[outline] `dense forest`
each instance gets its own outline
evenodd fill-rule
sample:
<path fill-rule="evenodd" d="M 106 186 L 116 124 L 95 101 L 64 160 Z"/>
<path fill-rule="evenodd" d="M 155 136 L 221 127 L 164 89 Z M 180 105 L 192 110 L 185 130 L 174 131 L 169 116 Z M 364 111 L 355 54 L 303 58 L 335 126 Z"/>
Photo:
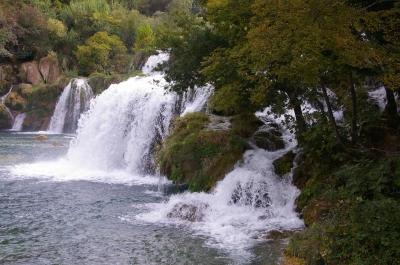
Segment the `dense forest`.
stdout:
<path fill-rule="evenodd" d="M 64 77 L 128 74 L 139 67 L 145 58 L 161 50 L 170 53 L 169 59 L 160 65 L 171 85 L 167 89 L 181 94 L 191 88 L 211 83 L 216 90 L 210 101 L 213 113 L 228 116 L 254 112 L 269 107 L 272 113 L 283 115 L 289 110 L 293 110 L 294 116 L 287 115 L 283 127 L 295 131 L 299 145 L 293 182 L 302 190 L 297 206 L 308 228 L 293 235 L 285 254 L 293 261 L 302 264 L 400 264 L 400 257 L 400 147 L 398 97 L 400 90 L 400 1 L 370 0 L 305 1 L 225 0 L 69 0 L 29 0 L 19 1 L 3 0 L 0 6 L 0 64 L 16 65 L 50 56 L 62 64 Z M 384 110 L 370 97 L 370 93 L 380 89 L 386 95 Z M 8 89 L 0 87 L 2 96 Z M 342 117 L 337 117 L 338 112 L 344 113 Z"/>

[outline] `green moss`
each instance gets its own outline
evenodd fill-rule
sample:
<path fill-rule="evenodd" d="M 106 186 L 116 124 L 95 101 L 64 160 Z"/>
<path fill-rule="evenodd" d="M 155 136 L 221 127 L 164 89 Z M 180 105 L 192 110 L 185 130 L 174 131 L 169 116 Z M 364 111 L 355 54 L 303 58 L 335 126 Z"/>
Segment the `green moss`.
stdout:
<path fill-rule="evenodd" d="M 273 166 L 274 164 L 276 174 L 282 176 L 290 172 L 293 167 L 293 161 L 295 157 L 295 155 L 293 151 L 291 150 L 285 154 L 281 157 L 273 161 Z"/>
<path fill-rule="evenodd" d="M 181 118 L 176 118 L 173 124 L 171 134 L 165 142 L 162 149 L 157 153 L 157 161 L 162 172 L 170 179 L 177 183 L 189 183 L 189 190 L 194 191 L 206 191 L 211 188 L 229 172 L 240 158 L 245 150 L 245 140 L 234 133 L 234 130 L 228 130 L 208 131 L 204 129 L 206 124 L 210 121 L 209 116 L 203 113 L 191 113 Z"/>
<path fill-rule="evenodd" d="M 230 120 L 232 124 L 232 130 L 234 134 L 244 138 L 248 138 L 252 136 L 255 131 L 261 126 L 263 125 L 263 122 L 258 119 L 254 114 L 255 113 L 241 113 L 243 114 L 236 115 L 230 118 Z"/>
<path fill-rule="evenodd" d="M 140 70 L 136 70 L 126 74 L 115 74 L 109 75 L 102 73 L 93 73 L 89 76 L 88 81 L 89 84 L 92 88 L 95 95 L 102 93 L 105 90 L 112 84 L 117 84 L 132 77 L 139 76 L 144 76 L 144 75 Z"/>

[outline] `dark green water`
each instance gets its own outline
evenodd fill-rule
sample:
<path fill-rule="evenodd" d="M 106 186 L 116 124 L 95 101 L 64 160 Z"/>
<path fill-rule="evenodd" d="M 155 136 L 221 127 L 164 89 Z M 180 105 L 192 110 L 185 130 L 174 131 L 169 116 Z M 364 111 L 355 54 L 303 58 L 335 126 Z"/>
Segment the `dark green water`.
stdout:
<path fill-rule="evenodd" d="M 50 165 L 60 163 L 58 159 L 65 157 L 71 136 L 65 135 L 49 135 L 50 141 L 35 141 L 37 135 L 0 132 L 0 264 L 276 264 L 283 246 L 275 243 L 261 242 L 253 245 L 249 248 L 236 251 L 222 247 L 211 247 L 208 243 L 210 238 L 196 234 L 187 226 L 181 224 L 149 223 L 133 218 L 138 214 L 150 211 L 146 205 L 166 201 L 171 194 L 155 192 L 158 188 L 156 183 L 114 182 L 103 176 L 89 178 L 76 176 L 70 179 L 66 178 L 68 168 L 60 167 L 57 173 Z M 30 174 L 32 168 L 37 170 L 45 166 L 43 177 L 38 176 L 37 172 Z M 53 146 L 54 141 L 63 146 Z"/>

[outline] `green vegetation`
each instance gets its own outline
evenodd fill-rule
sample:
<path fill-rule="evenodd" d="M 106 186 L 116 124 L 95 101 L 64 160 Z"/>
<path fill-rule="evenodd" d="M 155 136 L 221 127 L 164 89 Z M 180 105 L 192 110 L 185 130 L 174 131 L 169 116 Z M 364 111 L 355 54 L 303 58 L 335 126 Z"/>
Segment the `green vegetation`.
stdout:
<path fill-rule="evenodd" d="M 160 169 L 167 177 L 177 183 L 189 182 L 189 190 L 194 191 L 206 191 L 210 189 L 230 171 L 234 165 L 241 157 L 246 148 L 244 138 L 249 137 L 258 128 L 259 120 L 252 114 L 242 114 L 241 117 L 233 117 L 232 129 L 226 130 L 207 130 L 206 126 L 210 121 L 210 117 L 202 113 L 191 113 L 175 120 L 170 135 L 166 140 L 157 156 Z M 244 131 L 239 128 L 249 128 Z M 253 132 L 248 131 L 253 128 Z"/>
<path fill-rule="evenodd" d="M 399 215 L 396 211 L 400 201 L 398 149 L 400 120 L 397 112 L 398 94 L 400 86 L 400 7 L 399 1 L 351 0 L 326 1 L 204 0 L 82 0 L 27 0 L 19 1 L 3 0 L 0 6 L 0 64 L 7 64 L 0 76 L 7 76 L 23 62 L 39 60 L 49 54 L 56 56 L 60 64 L 65 61 L 64 78 L 83 74 L 89 76 L 89 84 L 99 93 L 111 85 L 138 73 L 130 71 L 132 64 L 137 70 L 145 58 L 156 50 L 169 51 L 170 59 L 158 67 L 166 72 L 166 81 L 173 81 L 168 89 L 181 93 L 191 88 L 209 83 L 216 89 L 211 101 L 211 109 L 215 114 L 232 115 L 232 129 L 225 131 L 206 131 L 203 126 L 210 120 L 207 115 L 197 113 L 176 119 L 171 135 L 159 152 L 158 162 L 162 171 L 177 183 L 188 182 L 191 191 L 209 190 L 238 160 L 245 148 L 243 139 L 250 137 L 259 125 L 259 121 L 249 118 L 254 111 L 269 107 L 273 114 L 283 114 L 292 109 L 294 117 L 288 115 L 282 125 L 294 131 L 301 149 L 294 174 L 294 183 L 302 188 L 297 207 L 303 213 L 307 229 L 295 235 L 289 244 L 288 254 L 306 260 L 308 264 L 399 264 Z M 30 115 L 40 117 L 49 114 L 61 88 L 40 86 L 22 90 Z M 381 86 L 385 87 L 387 102 L 383 114 L 367 93 Z M 279 174 L 284 174 L 292 164 L 293 155 L 274 162 Z M 2 95 L 8 90 L 13 78 L 9 78 L 1 84 Z M 343 112 L 343 120 L 335 120 L 335 111 Z M 304 102 L 313 108 L 313 112 L 304 112 Z"/>

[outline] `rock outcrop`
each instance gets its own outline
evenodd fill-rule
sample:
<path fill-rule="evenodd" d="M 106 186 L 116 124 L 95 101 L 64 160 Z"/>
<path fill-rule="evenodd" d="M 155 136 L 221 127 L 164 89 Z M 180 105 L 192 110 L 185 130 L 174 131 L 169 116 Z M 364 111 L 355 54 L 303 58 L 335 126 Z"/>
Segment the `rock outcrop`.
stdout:
<path fill-rule="evenodd" d="M 59 71 L 59 67 L 58 62 L 56 58 L 52 56 L 46 56 L 48 57 L 41 58 L 39 65 L 39 70 L 42 76 L 45 83 L 51 84 L 55 84 L 60 74 Z"/>
<path fill-rule="evenodd" d="M 38 69 L 37 63 L 35 62 L 26 62 L 21 65 L 19 69 L 19 76 L 21 79 L 22 83 L 29 83 L 35 86 L 36 86 L 43 83 L 43 80 L 41 75 Z"/>
<path fill-rule="evenodd" d="M 175 218 L 192 222 L 198 222 L 203 221 L 204 217 L 203 210 L 208 208 L 209 206 L 210 205 L 204 203 L 198 202 L 194 204 L 179 203 L 174 206 L 170 213 L 166 214 L 168 218 Z"/>

